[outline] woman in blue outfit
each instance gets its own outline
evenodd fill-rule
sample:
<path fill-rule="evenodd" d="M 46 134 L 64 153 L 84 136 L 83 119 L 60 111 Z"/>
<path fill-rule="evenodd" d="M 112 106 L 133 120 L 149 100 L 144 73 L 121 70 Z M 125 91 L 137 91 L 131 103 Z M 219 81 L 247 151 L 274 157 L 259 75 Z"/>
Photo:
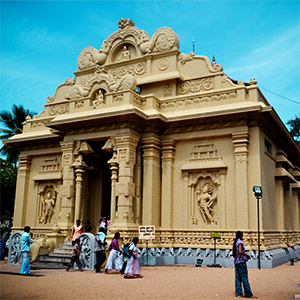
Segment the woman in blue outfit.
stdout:
<path fill-rule="evenodd" d="M 242 240 L 243 238 L 243 234 L 240 230 L 236 232 L 236 237 L 234 241 L 233 249 L 233 253 L 235 268 L 235 293 L 236 297 L 257 298 L 257 297 L 253 295 L 250 286 L 248 279 L 248 274 L 247 267 L 246 263 L 248 259 L 252 259 L 249 255 L 245 253 L 245 248 L 244 244 Z M 242 290 L 242 284 L 243 282 L 243 286 L 245 295 L 243 295 Z"/>
<path fill-rule="evenodd" d="M 30 247 L 32 243 L 32 240 L 30 236 L 29 237 L 30 228 L 29 226 L 25 226 L 24 229 L 24 233 L 22 234 L 21 241 L 21 245 L 22 261 L 22 265 L 20 270 L 20 274 L 30 274 L 30 264 L 29 257 Z"/>

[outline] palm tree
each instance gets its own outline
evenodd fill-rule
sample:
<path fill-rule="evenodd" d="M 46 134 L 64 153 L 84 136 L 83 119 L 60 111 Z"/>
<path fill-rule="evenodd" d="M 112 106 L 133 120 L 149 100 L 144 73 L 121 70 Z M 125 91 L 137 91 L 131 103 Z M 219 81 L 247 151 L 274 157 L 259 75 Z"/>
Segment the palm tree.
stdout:
<path fill-rule="evenodd" d="M 22 105 L 18 106 L 14 104 L 12 108 L 12 113 L 8 111 L 4 110 L 0 111 L 0 120 L 4 125 L 5 128 L 0 128 L 0 132 L 1 134 L 0 139 L 5 140 L 10 138 L 15 135 L 23 132 L 23 127 L 22 123 L 26 120 L 26 116 L 30 115 L 32 117 L 36 113 L 24 108 Z M 11 162 L 16 166 L 18 158 L 20 151 L 20 149 L 9 146 L 3 145 L 0 150 L 1 155 L 6 156 L 7 161 Z"/>

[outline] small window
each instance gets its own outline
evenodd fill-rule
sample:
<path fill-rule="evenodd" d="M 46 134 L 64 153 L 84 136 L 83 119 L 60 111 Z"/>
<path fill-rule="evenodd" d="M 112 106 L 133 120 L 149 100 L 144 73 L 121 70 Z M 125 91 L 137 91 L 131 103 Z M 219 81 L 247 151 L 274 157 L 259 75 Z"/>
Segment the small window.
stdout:
<path fill-rule="evenodd" d="M 265 150 L 271 154 L 273 153 L 271 153 L 272 147 L 270 146 L 272 146 L 270 142 L 269 141 L 265 139 Z"/>

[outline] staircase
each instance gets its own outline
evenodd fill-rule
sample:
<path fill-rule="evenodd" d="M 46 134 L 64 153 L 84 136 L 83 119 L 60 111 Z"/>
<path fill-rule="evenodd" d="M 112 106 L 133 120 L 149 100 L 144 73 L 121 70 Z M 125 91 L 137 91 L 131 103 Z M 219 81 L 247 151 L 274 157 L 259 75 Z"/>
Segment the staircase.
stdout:
<path fill-rule="evenodd" d="M 32 270 L 33 269 L 65 269 L 71 259 L 73 251 L 73 247 L 71 241 L 68 241 L 63 244 L 60 244 L 58 248 L 55 248 L 53 252 L 52 252 L 47 255 L 40 255 L 38 261 L 34 261 L 31 265 Z"/>

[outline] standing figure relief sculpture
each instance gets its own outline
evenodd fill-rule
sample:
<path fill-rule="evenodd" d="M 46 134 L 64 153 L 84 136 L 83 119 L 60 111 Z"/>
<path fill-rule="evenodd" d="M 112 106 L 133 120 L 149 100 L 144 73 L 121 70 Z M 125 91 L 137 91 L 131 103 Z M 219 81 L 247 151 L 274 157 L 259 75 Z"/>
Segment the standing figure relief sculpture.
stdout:
<path fill-rule="evenodd" d="M 216 220 L 216 218 L 214 218 L 214 211 L 213 207 L 214 203 L 217 199 L 217 192 L 214 188 L 212 184 L 209 182 L 205 182 L 202 186 L 202 188 L 198 183 L 198 186 L 196 190 L 196 198 L 197 200 L 200 213 L 203 219 L 205 224 L 214 224 Z"/>
<path fill-rule="evenodd" d="M 54 215 L 55 209 L 54 211 L 56 200 L 56 193 L 54 189 L 49 187 L 43 195 L 41 195 L 41 210 L 40 223 L 45 224 L 50 223 L 53 213 Z"/>

